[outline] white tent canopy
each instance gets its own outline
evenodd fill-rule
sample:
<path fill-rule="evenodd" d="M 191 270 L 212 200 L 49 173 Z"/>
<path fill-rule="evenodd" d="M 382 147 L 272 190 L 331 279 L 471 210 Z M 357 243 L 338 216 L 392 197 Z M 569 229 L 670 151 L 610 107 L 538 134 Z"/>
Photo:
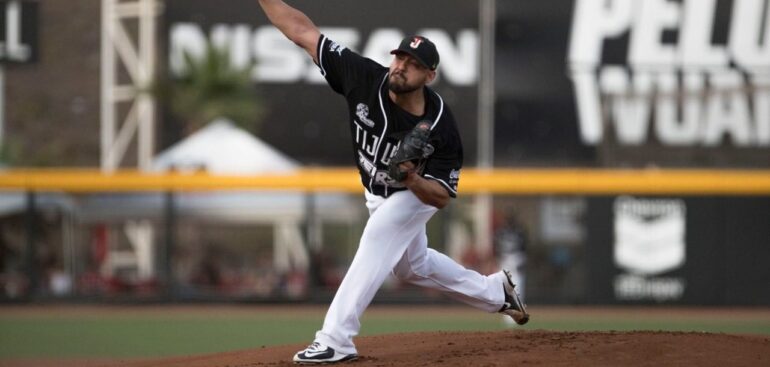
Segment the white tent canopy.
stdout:
<path fill-rule="evenodd" d="M 161 171 L 174 170 L 184 172 L 203 170 L 213 174 L 228 175 L 245 175 L 269 173 L 281 173 L 290 172 L 299 168 L 299 163 L 264 142 L 246 131 L 238 127 L 232 122 L 224 118 L 219 118 L 200 130 L 157 155 L 153 162 L 152 167 L 153 171 Z"/>
<path fill-rule="evenodd" d="M 344 194 L 326 194 L 319 196 L 309 196 L 305 193 L 291 192 L 226 191 L 218 192 L 180 193 L 175 195 L 175 207 L 180 218 L 219 221 L 246 224 L 271 224 L 274 231 L 274 265 L 279 272 L 293 268 L 308 269 L 309 260 L 301 224 L 307 220 L 308 199 L 311 199 L 319 219 L 350 223 L 359 217 L 358 205 Z M 299 168 L 300 164 L 292 159 L 226 119 L 220 118 L 210 123 L 202 129 L 157 155 L 152 164 L 152 169 L 157 172 L 169 171 L 194 172 L 204 170 L 213 175 L 254 175 L 272 173 L 289 173 Z M 115 254 L 131 260 L 145 276 L 151 276 L 154 250 L 152 227 L 148 220 L 157 219 L 163 214 L 164 198 L 158 193 L 97 194 L 82 201 L 82 221 L 120 221 L 126 223 L 125 229 L 132 243 L 133 253 Z M 143 257 L 138 254 L 150 254 Z"/>

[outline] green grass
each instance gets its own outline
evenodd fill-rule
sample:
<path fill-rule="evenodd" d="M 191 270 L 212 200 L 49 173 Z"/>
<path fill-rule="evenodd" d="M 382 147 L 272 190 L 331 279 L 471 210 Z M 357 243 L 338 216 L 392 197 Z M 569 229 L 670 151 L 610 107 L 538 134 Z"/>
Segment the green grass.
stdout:
<path fill-rule="evenodd" d="M 202 354 L 270 345 L 294 343 L 312 336 L 318 321 L 305 318 L 275 317 L 263 316 L 207 319 L 207 316 L 162 319 L 140 315 L 131 316 L 96 318 L 84 316 L 66 316 L 54 319 L 33 319 L 27 318 L 12 320 L 0 318 L 0 358 L 55 357 L 121 357 Z"/>
<path fill-rule="evenodd" d="M 537 324 L 537 329 L 566 331 L 584 331 L 588 330 L 601 331 L 626 331 L 639 330 L 662 331 L 687 331 L 737 334 L 770 334 L 770 321 L 761 322 L 751 321 L 686 320 L 680 321 L 668 319 L 655 319 L 638 321 L 614 319 L 590 319 L 592 320 L 559 321 L 545 320 Z"/>
<path fill-rule="evenodd" d="M 143 308 L 103 309 L 91 307 L 84 311 L 76 308 L 46 312 L 45 308 L 34 311 L 0 309 L 0 359 L 17 358 L 94 358 L 155 357 L 177 355 L 204 354 L 273 345 L 309 343 L 322 323 L 325 309 L 271 307 L 267 309 L 256 306 L 240 308 Z M 593 330 L 667 330 L 717 332 L 747 334 L 770 334 L 770 311 L 738 317 L 716 317 L 708 314 L 684 317 L 658 313 L 638 315 L 638 313 L 605 315 L 600 312 L 543 311 L 533 316 L 532 322 L 522 329 L 537 329 L 570 331 Z M 361 335 L 424 331 L 489 331 L 509 328 L 498 315 L 490 315 L 464 308 L 437 311 L 436 308 L 403 307 L 398 309 L 376 308 L 367 312 L 363 318 Z"/>
<path fill-rule="evenodd" d="M 260 325 L 252 321 L 244 322 L 231 320 L 214 323 L 201 320 L 174 321 L 142 320 L 88 320 L 67 319 L 42 322 L 23 320 L 1 322 L 3 331 L 0 335 L 0 356 L 9 357 L 56 357 L 101 356 L 129 357 L 138 355 L 157 356 L 173 354 L 204 353 L 250 346 L 248 341 L 260 336 Z M 280 339 L 280 335 L 276 335 L 276 339 Z"/>
<path fill-rule="evenodd" d="M 323 324 L 323 312 L 316 315 L 258 314 L 251 316 L 219 316 L 212 318 L 205 314 L 180 317 L 172 315 L 165 317 L 141 315 L 126 315 L 95 317 L 90 315 L 67 315 L 56 317 L 21 317 L 9 318 L 0 316 L 0 358 L 61 357 L 145 357 L 212 353 L 265 346 L 298 343 L 309 343 L 317 329 Z M 446 317 L 426 318 L 422 314 L 417 318 L 409 315 L 364 317 L 361 335 L 434 330 L 492 330 L 505 328 L 496 317 L 485 317 L 486 321 L 481 321 L 474 317 Z"/>

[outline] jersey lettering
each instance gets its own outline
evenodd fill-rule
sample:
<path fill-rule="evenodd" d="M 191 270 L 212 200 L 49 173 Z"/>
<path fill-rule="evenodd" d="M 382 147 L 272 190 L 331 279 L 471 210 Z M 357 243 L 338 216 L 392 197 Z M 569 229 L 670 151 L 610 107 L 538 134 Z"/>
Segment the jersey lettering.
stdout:
<path fill-rule="evenodd" d="M 359 148 L 366 152 L 369 156 L 373 157 L 379 141 L 380 141 L 380 137 L 376 135 L 372 134 L 370 135 L 368 131 L 360 126 L 355 120 L 353 122 L 356 128 L 354 133 L 356 142 L 359 146 Z"/>
<path fill-rule="evenodd" d="M 377 135 L 372 135 L 372 141 L 370 145 L 366 144 L 365 148 L 367 153 L 371 156 L 374 156 L 376 148 L 377 148 L 380 137 L 376 136 Z"/>
<path fill-rule="evenodd" d="M 396 144 L 395 145 L 390 142 L 388 142 L 384 151 L 384 153 L 381 158 L 380 161 L 382 164 L 387 165 L 390 163 L 390 159 L 394 156 L 397 151 L 399 146 L 400 146 L 400 142 Z"/>
<path fill-rule="evenodd" d="M 358 152 L 359 158 L 359 164 L 361 168 L 362 169 L 366 172 L 367 172 L 369 176 L 373 176 L 374 175 L 376 171 L 376 167 L 366 156 L 363 152 L 359 150 Z"/>
<path fill-rule="evenodd" d="M 354 124 L 356 128 L 355 134 L 355 140 L 358 145 L 361 141 L 366 139 L 366 134 L 367 134 L 366 130 L 361 127 L 356 121 L 353 121 Z"/>
<path fill-rule="evenodd" d="M 403 188 L 406 186 L 402 183 L 394 180 L 390 178 L 387 172 L 382 170 L 376 172 L 374 176 L 374 180 L 376 184 L 385 186 L 393 188 Z"/>

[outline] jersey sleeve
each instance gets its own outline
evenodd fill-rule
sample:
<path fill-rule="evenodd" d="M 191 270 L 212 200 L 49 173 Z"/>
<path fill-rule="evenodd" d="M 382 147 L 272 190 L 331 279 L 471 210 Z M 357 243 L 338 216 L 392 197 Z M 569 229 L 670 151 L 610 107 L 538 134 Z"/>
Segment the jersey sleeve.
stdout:
<path fill-rule="evenodd" d="M 427 161 L 423 176 L 428 179 L 434 180 L 440 183 L 447 191 L 452 198 L 456 198 L 461 170 L 463 162 L 463 151 L 461 141 L 453 120 L 450 127 L 439 132 L 434 152 Z"/>
<path fill-rule="evenodd" d="M 331 88 L 339 94 L 346 95 L 359 84 L 370 80 L 373 75 L 379 71 L 384 70 L 384 67 L 372 60 L 364 57 L 344 46 L 333 41 L 322 34 L 319 38 L 317 49 L 317 66 Z"/>

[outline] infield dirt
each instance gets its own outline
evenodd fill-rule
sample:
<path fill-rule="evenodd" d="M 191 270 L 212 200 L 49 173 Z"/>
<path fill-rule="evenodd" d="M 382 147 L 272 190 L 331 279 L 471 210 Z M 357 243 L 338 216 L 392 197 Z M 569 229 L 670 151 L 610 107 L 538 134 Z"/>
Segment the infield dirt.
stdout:
<path fill-rule="evenodd" d="M 360 356 L 358 360 L 341 364 L 350 367 L 377 366 L 554 366 L 770 366 L 770 337 L 685 332 L 560 332 L 535 330 L 529 331 L 418 333 L 384 335 L 356 338 Z M 127 362 L 105 363 L 105 367 L 239 367 L 262 366 L 293 366 L 289 358 L 304 345 L 289 345 L 199 356 Z"/>

